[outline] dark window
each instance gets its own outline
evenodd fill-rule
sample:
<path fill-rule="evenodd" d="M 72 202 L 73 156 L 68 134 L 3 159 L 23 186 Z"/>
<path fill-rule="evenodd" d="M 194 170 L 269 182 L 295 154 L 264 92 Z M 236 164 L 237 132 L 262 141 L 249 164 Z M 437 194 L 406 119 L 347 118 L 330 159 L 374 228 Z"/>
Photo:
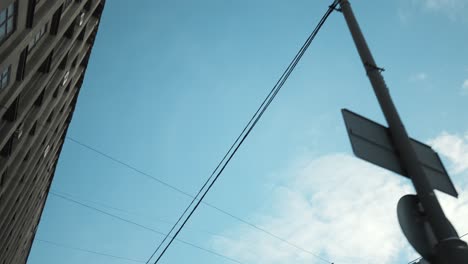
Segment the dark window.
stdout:
<path fill-rule="evenodd" d="M 71 67 L 72 65 L 72 67 L 76 67 L 78 58 L 78 56 L 76 56 L 72 63 Z"/>
<path fill-rule="evenodd" d="M 41 106 L 43 102 L 45 93 L 45 89 L 43 90 L 42 91 L 37 99 L 36 98 L 35 105 L 37 106 Z"/>
<path fill-rule="evenodd" d="M 0 10 L 0 44 L 4 42 L 14 31 L 15 30 L 16 16 L 16 1 L 12 3 L 9 6 L 2 10 Z"/>
<path fill-rule="evenodd" d="M 28 150 L 28 151 L 24 157 L 24 159 L 22 160 L 27 161 L 29 158 L 30 154 L 30 150 Z"/>
<path fill-rule="evenodd" d="M 33 27 L 34 19 L 34 15 L 36 8 L 36 3 L 39 1 L 37 0 L 29 0 L 28 5 L 27 18 L 26 23 L 26 27 L 31 28 Z"/>
<path fill-rule="evenodd" d="M 34 47 L 36 47 L 36 45 L 41 39 L 44 36 L 48 29 L 48 23 L 44 24 L 34 36 L 29 44 L 29 51 L 33 50 Z"/>
<path fill-rule="evenodd" d="M 71 39 L 73 37 L 75 26 L 75 20 L 74 20 L 69 27 L 65 33 L 65 37 L 69 39 Z"/>
<path fill-rule="evenodd" d="M 72 2 L 73 4 L 73 0 L 65 0 L 64 5 L 63 3 L 64 9 L 65 10 Z"/>
<path fill-rule="evenodd" d="M 2 118 L 4 120 L 12 122 L 16 120 L 18 107 L 19 101 L 19 97 L 17 97 L 13 103 L 9 106 L 7 110 L 4 114 Z"/>
<path fill-rule="evenodd" d="M 1 155 L 5 157 L 9 157 L 11 153 L 13 144 L 13 137 L 10 137 L 10 138 L 3 148 L 0 152 L 0 156 Z"/>
<path fill-rule="evenodd" d="M 39 72 L 46 73 L 50 72 L 51 64 L 52 66 L 53 55 L 53 51 L 51 51 L 51 52 L 46 59 L 42 64 L 39 69 Z"/>
<path fill-rule="evenodd" d="M 49 123 L 52 121 L 54 114 L 54 110 L 52 110 L 47 119 L 46 122 Z"/>
<path fill-rule="evenodd" d="M 64 69 L 66 68 L 68 56 L 68 53 L 67 53 L 62 60 L 59 65 L 59 69 L 65 70 Z"/>
<path fill-rule="evenodd" d="M 10 81 L 10 73 L 11 65 L 10 65 L 4 69 L 0 73 L 0 90 L 4 89 L 9 85 Z"/>
<path fill-rule="evenodd" d="M 65 89 L 65 92 L 68 92 L 70 90 L 71 86 L 71 82 L 69 82 Z"/>
<path fill-rule="evenodd" d="M 62 5 L 54 14 L 51 21 L 51 25 L 50 34 L 53 35 L 57 35 L 60 23 L 61 16 L 62 12 Z"/>
<path fill-rule="evenodd" d="M 86 30 L 86 25 L 84 26 L 83 27 L 79 35 L 78 36 L 78 40 L 83 41 L 85 36 Z"/>
<path fill-rule="evenodd" d="M 37 121 L 35 121 L 34 125 L 32 127 L 29 132 L 29 135 L 33 136 L 35 134 L 37 125 Z"/>
<path fill-rule="evenodd" d="M 88 0 L 85 5 L 84 8 L 86 11 L 90 11 L 91 7 L 91 0 Z"/>
<path fill-rule="evenodd" d="M 5 183 L 7 176 L 8 172 L 8 168 L 6 168 L 4 172 L 0 175 L 0 187 L 3 187 Z"/>
<path fill-rule="evenodd" d="M 53 98 L 57 98 L 58 96 L 58 94 L 60 86 L 57 86 L 55 90 L 54 89 Z"/>
<path fill-rule="evenodd" d="M 26 73 L 26 66 L 28 55 L 28 47 L 27 47 L 21 52 L 17 70 L 17 75 L 16 79 L 21 82 L 24 78 Z"/>

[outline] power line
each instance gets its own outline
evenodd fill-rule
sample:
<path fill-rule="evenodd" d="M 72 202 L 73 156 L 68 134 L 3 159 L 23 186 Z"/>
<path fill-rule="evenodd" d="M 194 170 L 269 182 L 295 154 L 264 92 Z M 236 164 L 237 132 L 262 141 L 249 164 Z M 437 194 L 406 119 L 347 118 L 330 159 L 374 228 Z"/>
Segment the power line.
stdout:
<path fill-rule="evenodd" d="M 422 257 L 417 257 L 419 258 L 414 259 L 407 263 L 409 264 L 413 264 L 422 259 Z M 461 236 L 459 237 L 462 238 L 468 235 L 468 233 L 466 233 Z"/>
<path fill-rule="evenodd" d="M 123 166 L 128 168 L 163 185 L 169 188 L 190 198 L 194 198 L 194 196 L 182 190 L 181 189 L 159 179 L 129 164 L 101 151 L 96 148 L 86 144 L 80 141 L 69 136 L 67 136 L 66 139 L 100 155 Z M 303 252 L 314 256 L 314 253 L 299 246 L 275 234 L 274 233 L 254 224 L 225 210 L 218 207 L 208 202 L 202 201 L 206 206 L 215 210 L 238 221 L 243 223 L 280 241 Z"/>
<path fill-rule="evenodd" d="M 110 213 L 92 206 L 81 202 L 71 198 L 64 196 L 53 191 L 50 191 L 49 194 L 62 199 L 89 209 L 111 217 L 119 220 L 123 222 L 137 226 L 141 228 L 166 237 L 166 234 L 162 232 L 146 226 L 130 220 L 121 217 Z M 181 239 L 177 239 L 178 242 L 182 243 L 209 253 L 233 262 L 240 264 L 244 264 L 244 263 L 209 249 L 204 248 L 189 242 Z"/>
<path fill-rule="evenodd" d="M 142 175 L 163 185 L 171 189 L 188 197 L 192 198 L 196 197 L 187 192 L 156 177 L 138 168 L 116 158 L 96 148 L 82 142 L 70 136 L 66 136 L 65 138 L 70 141 L 80 146 L 96 153 L 112 161 L 130 169 L 134 171 L 138 174 Z M 314 253 L 299 246 L 275 234 L 274 233 L 256 225 L 214 205 L 204 201 L 201 202 L 211 208 L 249 226 L 274 238 L 305 253 L 315 256 Z M 37 123 L 41 126 L 48 130 L 52 129 L 49 127 L 45 124 Z M 213 234 L 213 235 L 221 236 L 217 234 Z"/>
<path fill-rule="evenodd" d="M 83 202 L 83 201 L 98 205 L 112 210 L 118 211 L 127 215 L 146 218 L 147 220 L 156 221 L 161 223 L 168 224 L 172 225 L 174 223 L 167 220 L 165 220 L 157 218 L 144 214 L 139 213 L 134 211 L 131 211 L 110 205 L 106 203 L 99 201 L 83 198 L 66 192 L 55 189 L 52 189 L 51 191 L 73 199 L 77 201 Z M 231 240 L 235 240 L 232 238 L 228 237 L 224 235 L 218 234 L 204 229 L 194 228 L 190 228 L 194 231 L 211 235 L 211 236 L 215 236 L 220 237 Z"/>
<path fill-rule="evenodd" d="M 180 217 L 171 230 L 175 228 L 188 210 L 197 199 L 198 195 L 203 191 L 203 195 L 201 197 L 192 209 L 181 225 L 160 254 L 154 263 L 158 263 L 159 261 L 196 210 L 201 202 L 217 180 L 243 143 L 268 108 L 271 103 L 281 89 L 288 78 L 319 31 L 331 13 L 333 12 L 340 1 L 339 0 L 335 0 L 331 6 L 330 6 L 314 30 L 308 38 L 295 57 L 258 109 L 234 143 L 220 162 L 210 177 L 209 177 Z M 170 233 L 168 233 L 165 238 L 158 246 L 152 256 L 158 251 Z M 316 254 L 312 255 L 323 261 L 329 263 L 333 263 L 328 260 Z M 216 174 L 216 175 L 209 185 L 208 184 L 219 167 L 220 169 Z M 207 190 L 203 189 L 208 185 Z M 148 264 L 152 257 L 147 262 Z"/>
<path fill-rule="evenodd" d="M 144 261 L 140 260 L 133 259 L 115 255 L 96 251 L 77 247 L 67 245 L 60 243 L 42 239 L 36 238 L 35 241 L 41 242 L 46 244 L 53 245 L 53 246 L 65 248 L 88 253 L 107 257 L 123 260 L 125 260 L 131 262 L 140 263 L 144 263 Z"/>

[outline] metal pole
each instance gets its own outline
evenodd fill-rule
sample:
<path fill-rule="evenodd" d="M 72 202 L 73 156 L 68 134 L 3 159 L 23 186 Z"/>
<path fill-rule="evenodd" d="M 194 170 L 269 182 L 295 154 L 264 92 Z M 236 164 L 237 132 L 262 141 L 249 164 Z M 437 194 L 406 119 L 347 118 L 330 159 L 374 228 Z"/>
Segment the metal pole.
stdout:
<path fill-rule="evenodd" d="M 459 240 L 457 234 L 446 217 L 433 190 L 430 185 L 413 148 L 407 133 L 389 93 L 389 91 L 379 69 L 376 64 L 355 17 L 350 4 L 348 0 L 342 0 L 340 4 L 342 12 L 344 16 L 366 71 L 389 127 L 393 143 L 399 155 L 402 164 L 407 173 L 411 178 L 419 199 L 424 210 L 428 217 L 429 222 L 439 243 L 452 239 Z"/>

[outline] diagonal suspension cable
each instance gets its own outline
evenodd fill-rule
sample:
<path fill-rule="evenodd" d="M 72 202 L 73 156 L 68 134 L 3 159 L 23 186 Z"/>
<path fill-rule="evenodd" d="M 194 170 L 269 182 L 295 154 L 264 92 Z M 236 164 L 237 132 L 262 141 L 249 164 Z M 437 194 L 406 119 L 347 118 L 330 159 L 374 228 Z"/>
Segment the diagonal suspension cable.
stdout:
<path fill-rule="evenodd" d="M 36 241 L 57 247 L 59 247 L 77 251 L 85 252 L 91 254 L 122 260 L 130 262 L 139 263 L 144 263 L 144 261 L 125 257 L 115 255 L 111 254 L 83 248 L 64 244 L 48 240 L 37 238 L 35 238 L 35 242 Z"/>
<path fill-rule="evenodd" d="M 340 0 L 336 0 L 330 6 L 314 30 L 308 38 L 295 57 L 273 88 L 252 117 L 239 136 L 232 145 L 221 161 L 218 164 L 213 172 L 203 185 L 176 222 L 163 240 L 159 244 L 156 249 L 146 263 L 148 264 L 167 239 L 172 232 L 177 226 L 194 203 L 197 202 L 188 215 L 159 255 L 154 264 L 158 263 L 159 261 L 188 221 L 200 204 L 206 195 L 217 180 L 245 140 L 256 125 L 280 90 L 310 45 L 329 16 L 336 8 Z M 312 254 L 316 257 L 327 263 L 333 263 L 328 260 L 323 258 L 316 254 Z M 203 192 L 202 196 L 198 200 L 198 196 Z M 208 187 L 205 189 L 208 184 Z"/>
<path fill-rule="evenodd" d="M 139 174 L 157 182 L 173 190 L 190 198 L 194 198 L 195 196 L 150 174 L 140 169 L 114 157 L 94 147 L 84 143 L 70 136 L 64 137 L 71 142 L 76 144 L 91 151 L 100 155 L 114 162 L 134 171 Z M 311 251 L 305 249 L 279 236 L 272 232 L 250 222 L 214 205 L 205 201 L 201 202 L 208 207 L 213 209 L 253 228 L 276 239 L 307 254 L 314 255 Z M 48 130 L 52 129 L 46 124 L 36 123 L 40 126 Z"/>
<path fill-rule="evenodd" d="M 103 210 L 90 205 L 60 194 L 50 190 L 49 194 L 56 197 L 67 201 L 94 211 L 113 218 L 126 223 L 139 227 L 146 230 L 160 235 L 165 236 L 166 234 L 162 232 L 149 227 L 116 215 L 110 213 Z M 198 249 L 206 252 L 213 255 L 223 258 L 232 262 L 240 264 L 244 264 L 244 263 L 209 249 L 205 248 L 184 240 L 177 238 L 177 241 L 181 243 Z"/>

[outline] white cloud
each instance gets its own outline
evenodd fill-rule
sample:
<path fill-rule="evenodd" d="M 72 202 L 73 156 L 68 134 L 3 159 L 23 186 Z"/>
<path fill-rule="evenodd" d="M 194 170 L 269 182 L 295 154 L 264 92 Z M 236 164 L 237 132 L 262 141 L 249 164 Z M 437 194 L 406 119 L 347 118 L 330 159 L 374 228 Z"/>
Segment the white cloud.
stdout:
<path fill-rule="evenodd" d="M 396 205 L 402 195 L 413 192 L 409 180 L 345 154 L 335 154 L 319 158 L 289 172 L 286 185 L 277 187 L 270 202 L 274 205 L 268 212 L 258 212 L 254 218 L 260 226 L 311 252 L 337 263 L 394 263 L 400 260 L 411 260 L 417 256 L 407 243 L 399 227 L 396 214 Z M 226 231 L 229 236 L 238 238 L 234 240 L 216 237 L 212 239 L 213 247 L 227 255 L 248 263 L 285 263 L 312 264 L 325 262 L 258 231 L 245 226 L 238 226 Z M 468 230 L 468 192 L 461 192 L 459 200 L 442 195 L 444 209 L 450 219 L 456 219 L 453 223 L 460 231 Z"/>
<path fill-rule="evenodd" d="M 442 13 L 447 15 L 454 20 L 458 18 L 464 18 L 465 11 L 468 6 L 468 0 L 413 0 L 425 9 L 433 12 L 437 12 Z"/>
<path fill-rule="evenodd" d="M 451 134 L 447 132 L 442 132 L 439 136 L 429 141 L 430 145 L 441 154 L 449 159 L 451 164 L 450 169 L 452 172 L 456 174 L 464 172 L 468 170 L 468 132 L 463 136 L 455 134 Z"/>
<path fill-rule="evenodd" d="M 468 95 L 468 79 L 467 79 L 463 82 L 462 87 L 462 94 L 464 95 Z"/>
<path fill-rule="evenodd" d="M 428 77 L 426 73 L 422 72 L 418 73 L 410 77 L 410 80 L 415 81 L 423 81 L 427 80 Z"/>

